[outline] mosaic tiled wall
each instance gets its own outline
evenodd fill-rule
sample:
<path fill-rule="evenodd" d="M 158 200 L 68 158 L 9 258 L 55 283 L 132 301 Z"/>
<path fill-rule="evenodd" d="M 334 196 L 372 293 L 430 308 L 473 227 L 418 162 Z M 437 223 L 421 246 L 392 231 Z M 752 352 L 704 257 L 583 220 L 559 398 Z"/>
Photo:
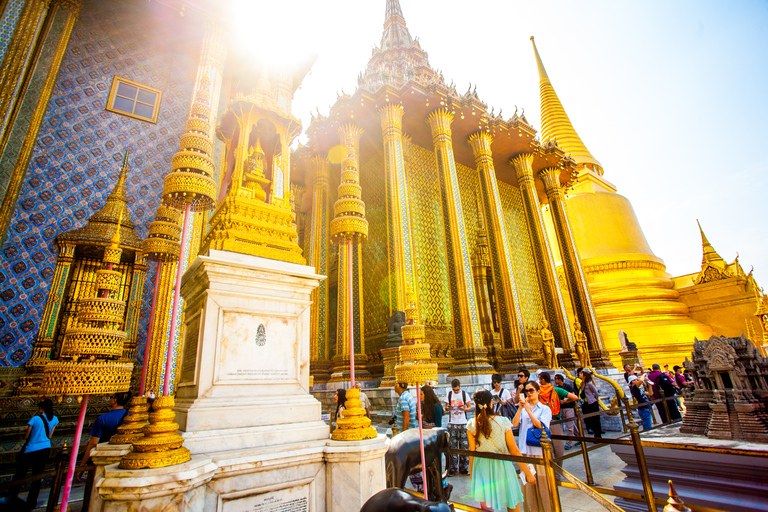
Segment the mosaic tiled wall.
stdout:
<path fill-rule="evenodd" d="M 124 149 L 131 148 L 131 170 L 128 181 L 130 209 L 140 235 L 145 236 L 158 202 L 164 176 L 170 169 L 171 158 L 178 146 L 178 136 L 183 128 L 192 90 L 199 44 L 185 37 L 188 21 L 158 4 L 137 0 L 114 2 L 90 0 L 86 4 L 73 34 L 23 182 L 7 239 L 0 253 L 0 365 L 20 366 L 29 356 L 42 314 L 56 259 L 55 237 L 62 232 L 81 227 L 89 216 L 101 208 L 105 196 L 115 184 Z M 114 74 L 164 91 L 157 125 L 105 111 L 108 92 Z M 141 352 L 144 341 L 152 293 L 152 265 L 145 285 L 138 340 Z"/>
<path fill-rule="evenodd" d="M 9 0 L 0 19 L 0 63 L 2 62 L 10 40 L 21 13 L 24 4 L 24 0 Z"/>
<path fill-rule="evenodd" d="M 439 187 L 436 177 L 437 169 L 436 159 L 432 151 L 410 144 L 410 150 L 406 160 L 407 176 L 410 193 L 410 201 L 416 268 L 419 285 L 419 295 L 423 323 L 429 329 L 446 332 L 451 331 L 451 306 L 448 285 L 448 275 Z"/>
<path fill-rule="evenodd" d="M 499 181 L 498 187 L 504 213 L 507 231 L 507 235 L 510 239 L 510 246 L 512 253 L 513 265 L 524 322 L 526 329 L 538 329 L 543 315 L 543 309 L 532 249 L 520 190 L 512 185 Z"/>
<path fill-rule="evenodd" d="M 389 318 L 389 293 L 388 289 L 386 196 L 383 153 L 379 153 L 366 162 L 361 169 L 360 176 L 362 191 L 362 198 L 366 205 L 366 215 L 369 225 L 369 237 L 362 245 L 363 265 L 363 296 L 365 337 L 387 332 L 387 325 Z"/>

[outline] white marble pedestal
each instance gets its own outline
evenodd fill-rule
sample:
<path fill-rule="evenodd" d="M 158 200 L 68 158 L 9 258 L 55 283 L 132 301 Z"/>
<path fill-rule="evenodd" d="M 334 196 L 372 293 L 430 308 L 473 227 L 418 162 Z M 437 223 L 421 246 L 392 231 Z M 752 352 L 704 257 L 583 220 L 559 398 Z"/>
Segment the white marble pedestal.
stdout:
<path fill-rule="evenodd" d="M 111 445 L 107 443 L 99 443 L 91 453 L 91 459 L 96 468 L 94 472 L 94 483 L 99 482 L 104 478 L 106 466 L 119 463 L 122 456 L 130 452 L 133 448 L 131 444 L 115 445 Z M 88 510 L 91 512 L 102 512 L 103 506 L 100 494 L 94 490 L 91 494 Z"/>
<path fill-rule="evenodd" d="M 328 426 L 320 420 L 321 404 L 309 392 L 309 349 L 311 293 L 325 277 L 316 275 L 314 268 L 222 251 L 210 251 L 207 256 L 199 256 L 182 277 L 181 291 L 186 303 L 175 410 L 184 444 L 193 454 L 191 462 L 166 468 L 146 470 L 121 470 L 115 465 L 106 467 L 104 477 L 96 484 L 105 512 L 182 511 L 240 512 L 251 511 L 317 512 L 358 510 L 369 497 L 385 487 L 384 456 L 388 441 L 384 437 L 358 442 L 337 442 L 329 440 Z"/>

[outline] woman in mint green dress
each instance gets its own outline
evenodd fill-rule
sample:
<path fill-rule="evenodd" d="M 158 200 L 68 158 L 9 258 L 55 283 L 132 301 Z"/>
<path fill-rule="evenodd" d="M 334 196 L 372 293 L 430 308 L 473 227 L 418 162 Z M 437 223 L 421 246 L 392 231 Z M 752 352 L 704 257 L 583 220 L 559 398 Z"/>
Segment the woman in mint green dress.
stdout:
<path fill-rule="evenodd" d="M 505 508 L 509 511 L 519 512 L 523 497 L 518 477 L 513 462 L 477 457 L 470 457 L 471 489 L 468 498 L 481 503 L 481 509 L 490 511 Z M 517 456 L 521 454 L 515 442 L 510 420 L 502 416 L 498 416 L 493 413 L 491 392 L 479 388 L 474 395 L 473 400 L 476 405 L 475 417 L 468 422 L 467 427 L 469 450 Z M 520 466 L 528 483 L 535 483 L 535 478 L 525 463 Z"/>

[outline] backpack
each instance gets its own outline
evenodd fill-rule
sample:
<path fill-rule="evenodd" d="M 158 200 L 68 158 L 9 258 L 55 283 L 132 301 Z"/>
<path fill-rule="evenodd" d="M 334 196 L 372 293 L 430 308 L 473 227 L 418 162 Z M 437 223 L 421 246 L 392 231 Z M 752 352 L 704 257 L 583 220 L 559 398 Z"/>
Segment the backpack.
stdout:
<path fill-rule="evenodd" d="M 540 401 L 551 409 L 553 417 L 554 417 L 560 414 L 560 400 L 554 386 L 552 386 L 549 397 L 550 399 L 549 401 L 545 400 L 540 391 L 539 395 Z"/>
<path fill-rule="evenodd" d="M 465 405 L 467 402 L 467 396 L 466 392 L 462 389 L 462 398 Z M 451 403 L 453 391 L 451 389 L 448 394 L 448 401 L 449 405 Z M 466 420 L 468 414 L 464 411 L 462 411 L 465 417 Z"/>

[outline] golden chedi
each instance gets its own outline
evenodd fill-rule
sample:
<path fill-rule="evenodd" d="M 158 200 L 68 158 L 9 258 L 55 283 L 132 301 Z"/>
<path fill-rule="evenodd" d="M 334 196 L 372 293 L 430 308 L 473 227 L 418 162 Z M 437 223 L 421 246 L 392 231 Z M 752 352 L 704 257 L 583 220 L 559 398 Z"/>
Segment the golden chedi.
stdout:
<path fill-rule="evenodd" d="M 123 424 L 117 428 L 117 433 L 110 438 L 109 443 L 113 445 L 128 444 L 133 442 L 143 436 L 142 430 L 147 423 L 149 405 L 145 396 L 133 396 L 128 405 L 129 414 L 125 418 Z"/>
<path fill-rule="evenodd" d="M 438 378 L 438 363 L 430 363 L 430 345 L 425 342 L 425 328 L 420 322 L 420 317 L 413 293 L 409 292 L 408 297 L 409 304 L 405 311 L 408 324 L 402 327 L 403 343 L 399 348 L 399 355 L 400 363 L 395 368 L 395 375 L 397 383 L 405 383 L 409 385 L 418 386 L 430 383 L 436 383 Z M 416 393 L 421 391 L 417 388 Z"/>
<path fill-rule="evenodd" d="M 173 410 L 175 403 L 173 396 L 160 396 L 155 399 L 152 405 L 152 410 L 149 414 L 149 423 L 143 427 L 143 437 L 133 441 L 133 451 L 125 455 L 121 460 L 119 467 L 125 469 L 159 468 L 183 463 L 189 461 L 191 457 L 189 450 L 183 446 L 183 439 L 177 432 L 180 426 L 172 421 L 175 417 Z"/>
<path fill-rule="evenodd" d="M 534 42 L 533 44 L 540 82 L 542 141 L 553 141 L 576 161 L 578 176 L 566 199 L 570 227 L 584 272 L 605 347 L 614 366 L 621 367 L 619 330 L 626 332 L 638 346 L 645 360 L 663 362 L 682 361 L 689 354 L 693 338 L 708 339 L 713 333 L 711 327 L 689 317 L 689 307 L 679 300 L 680 295 L 665 268 L 664 262 L 652 252 L 629 200 L 616 193 L 616 187 L 605 179 L 602 166 L 591 154 L 575 130 L 550 81 Z M 552 233 L 554 228 L 548 219 L 548 232 Z M 557 244 L 556 236 L 550 236 L 551 244 Z"/>

